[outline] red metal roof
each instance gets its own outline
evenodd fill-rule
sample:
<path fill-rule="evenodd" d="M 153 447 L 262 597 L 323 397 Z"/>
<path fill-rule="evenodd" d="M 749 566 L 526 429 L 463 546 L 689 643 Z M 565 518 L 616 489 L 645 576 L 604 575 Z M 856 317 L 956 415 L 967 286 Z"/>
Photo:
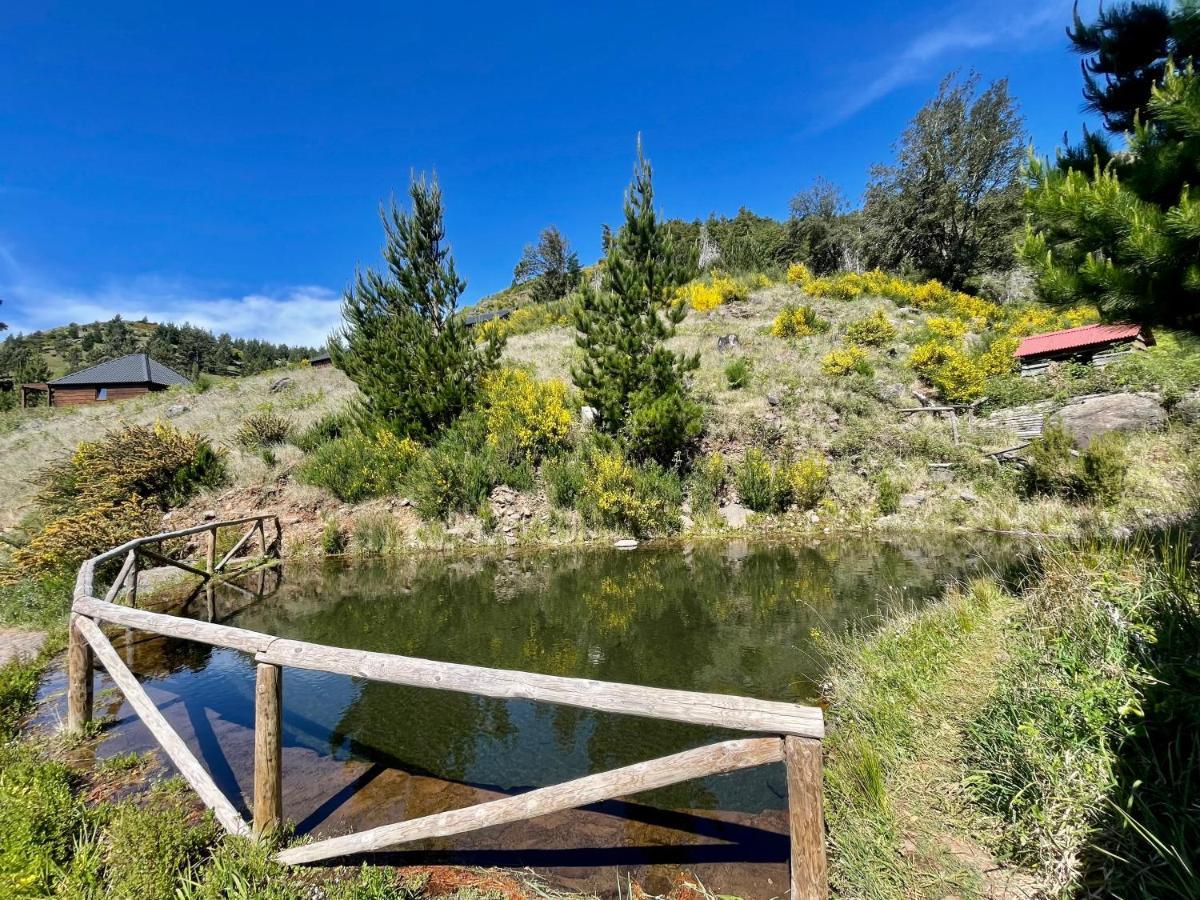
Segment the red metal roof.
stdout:
<path fill-rule="evenodd" d="M 1143 326 L 1130 323 L 1096 324 L 1083 326 L 1026 337 L 1021 342 L 1016 352 L 1016 357 L 1022 358 L 1091 347 L 1110 343 L 1135 339 L 1143 330 Z"/>

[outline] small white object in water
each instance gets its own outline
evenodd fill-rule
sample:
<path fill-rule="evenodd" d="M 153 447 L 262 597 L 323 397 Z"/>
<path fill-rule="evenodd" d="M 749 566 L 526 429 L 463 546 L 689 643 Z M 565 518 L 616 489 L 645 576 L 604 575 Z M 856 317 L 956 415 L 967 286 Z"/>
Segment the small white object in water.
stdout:
<path fill-rule="evenodd" d="M 615 542 L 614 545 L 615 549 L 629 550 L 638 548 L 639 543 L 636 539 L 623 539 Z"/>

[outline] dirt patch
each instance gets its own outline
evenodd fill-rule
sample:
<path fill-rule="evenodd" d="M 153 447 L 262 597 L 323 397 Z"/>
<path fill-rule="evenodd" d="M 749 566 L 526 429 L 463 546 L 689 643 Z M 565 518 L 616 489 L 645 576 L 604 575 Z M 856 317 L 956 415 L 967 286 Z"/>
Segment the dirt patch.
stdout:
<path fill-rule="evenodd" d="M 41 650 L 46 640 L 45 632 L 30 631 L 8 628 L 0 628 L 0 668 L 14 661 L 27 662 L 36 657 Z"/>

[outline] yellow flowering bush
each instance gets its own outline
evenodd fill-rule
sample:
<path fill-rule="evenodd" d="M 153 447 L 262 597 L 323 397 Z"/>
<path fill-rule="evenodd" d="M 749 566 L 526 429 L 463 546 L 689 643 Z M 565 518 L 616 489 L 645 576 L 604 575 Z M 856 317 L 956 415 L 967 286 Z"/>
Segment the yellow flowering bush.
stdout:
<path fill-rule="evenodd" d="M 812 273 L 804 263 L 797 262 L 790 265 L 787 270 L 786 277 L 787 284 L 797 285 L 803 287 L 814 278 Z"/>
<path fill-rule="evenodd" d="M 896 336 L 896 329 L 885 315 L 881 309 L 871 315 L 857 320 L 849 324 L 846 330 L 846 339 L 849 343 L 862 346 L 882 346 L 893 340 Z"/>
<path fill-rule="evenodd" d="M 749 288 L 719 270 L 713 270 L 707 280 L 697 280 L 678 288 L 676 297 L 683 300 L 697 312 L 708 312 L 727 302 L 738 302 L 746 300 L 749 295 Z M 769 279 L 764 286 L 770 285 Z"/>
<path fill-rule="evenodd" d="M 811 509 L 825 496 L 829 480 L 829 465 L 823 457 L 812 455 L 781 466 L 778 476 L 780 488 L 786 495 L 786 499 L 780 504 L 785 507 L 793 504 L 803 509 Z"/>
<path fill-rule="evenodd" d="M 522 369 L 507 367 L 490 372 L 483 380 L 481 405 L 487 430 L 487 443 L 494 448 L 510 450 L 519 454 L 537 458 L 564 446 L 570 434 L 571 416 L 567 404 L 567 388 L 560 380 L 540 381 Z"/>
<path fill-rule="evenodd" d="M 399 492 L 404 478 L 423 453 L 421 446 L 410 438 L 397 436 L 389 430 L 380 428 L 368 431 L 355 430 L 317 446 L 295 472 L 301 482 L 324 488 L 344 502 L 352 503 Z"/>
<path fill-rule="evenodd" d="M 671 530 L 678 526 L 677 508 L 681 498 L 681 487 L 678 481 L 655 466 L 637 467 L 618 452 L 597 453 L 591 460 L 590 470 L 580 485 L 578 503 L 585 517 L 614 528 L 627 528 L 640 537 L 659 530 Z"/>
<path fill-rule="evenodd" d="M 0 574 L 0 582 L 11 581 L 17 577 L 50 572 L 80 563 L 85 559 L 137 537 L 155 533 L 161 520 L 161 512 L 155 504 L 133 494 L 122 502 L 106 502 L 87 506 L 77 512 L 60 516 L 49 523 L 24 546 L 14 551 L 11 558 L 11 571 Z"/>
<path fill-rule="evenodd" d="M 735 472 L 735 480 L 741 501 L 756 512 L 781 512 L 794 505 L 807 510 L 816 505 L 826 493 L 829 479 L 829 466 L 823 458 L 815 455 L 773 466 L 757 448 L 750 448 Z"/>
<path fill-rule="evenodd" d="M 1015 353 L 1020 341 L 1015 337 L 1006 336 L 995 340 L 985 352 L 979 356 L 978 362 L 987 377 L 996 376 L 1012 373 L 1016 366 Z"/>
<path fill-rule="evenodd" d="M 919 345 L 915 348 L 909 358 L 910 367 L 936 388 L 946 400 L 953 402 L 968 402 L 983 395 L 987 374 L 982 364 L 971 359 L 959 349 L 943 342 L 932 340 Z"/>
<path fill-rule="evenodd" d="M 771 329 L 772 335 L 783 338 L 796 338 L 810 336 L 816 333 L 825 331 L 828 327 L 828 323 L 818 317 L 814 310 L 810 306 L 787 304 L 774 320 Z"/>
<path fill-rule="evenodd" d="M 918 345 L 912 351 L 908 361 L 911 368 L 923 377 L 928 377 L 936 368 L 944 363 L 954 354 L 958 352 L 954 347 L 937 340 L 931 340 Z"/>
<path fill-rule="evenodd" d="M 942 316 L 932 316 L 927 319 L 925 324 L 930 333 L 936 337 L 952 341 L 958 341 L 967 333 L 967 323 L 957 318 Z"/>
<path fill-rule="evenodd" d="M 772 284 L 771 280 L 765 273 L 756 273 L 751 280 L 751 285 L 755 290 L 769 288 Z"/>
<path fill-rule="evenodd" d="M 847 376 L 853 374 L 869 375 L 873 374 L 873 370 L 868 360 L 867 354 L 861 348 L 854 346 L 849 346 L 834 349 L 823 357 L 821 363 L 822 370 L 825 374 L 836 377 Z"/>

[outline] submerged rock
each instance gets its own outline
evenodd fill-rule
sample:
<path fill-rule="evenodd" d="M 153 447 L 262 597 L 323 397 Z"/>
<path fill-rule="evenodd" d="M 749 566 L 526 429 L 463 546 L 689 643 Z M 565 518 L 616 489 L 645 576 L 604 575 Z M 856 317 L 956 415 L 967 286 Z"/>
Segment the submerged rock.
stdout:
<path fill-rule="evenodd" d="M 639 542 L 635 539 L 622 539 L 615 542 L 613 546 L 617 549 L 628 550 L 635 549 L 639 546 Z"/>

